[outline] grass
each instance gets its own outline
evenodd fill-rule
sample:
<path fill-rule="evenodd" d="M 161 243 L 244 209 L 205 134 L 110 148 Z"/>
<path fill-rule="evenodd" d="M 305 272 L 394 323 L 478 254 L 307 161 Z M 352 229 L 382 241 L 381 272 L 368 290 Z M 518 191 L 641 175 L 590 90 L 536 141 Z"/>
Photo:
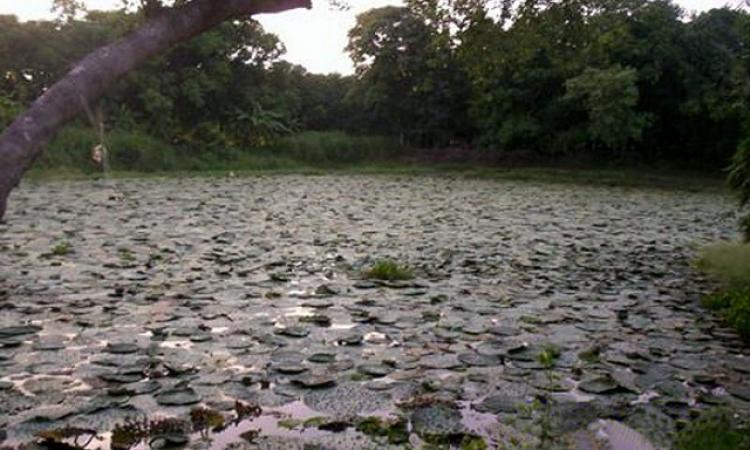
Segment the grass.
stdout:
<path fill-rule="evenodd" d="M 114 178 L 203 176 L 207 177 L 236 176 L 252 176 L 260 174 L 353 174 L 411 176 L 443 176 L 540 183 L 563 183 L 567 184 L 698 191 L 723 191 L 727 188 L 721 178 L 695 172 L 678 172 L 637 167 L 621 168 L 603 167 L 567 169 L 556 167 L 522 167 L 506 168 L 467 163 L 461 164 L 444 164 L 430 163 L 430 150 L 417 151 L 403 147 L 392 138 L 377 136 L 359 136 L 336 132 L 305 132 L 280 138 L 269 147 L 248 149 L 179 148 L 137 130 L 110 130 L 106 136 L 111 169 L 105 176 Z M 90 160 L 90 151 L 99 141 L 89 127 L 72 126 L 64 129 L 50 145 L 26 177 L 35 180 L 80 179 L 102 178 L 103 174 Z"/>
<path fill-rule="evenodd" d="M 701 304 L 706 308 L 716 312 L 746 340 L 750 342 L 750 244 L 736 244 L 724 243 L 709 247 L 704 250 L 698 262 L 698 268 L 722 283 L 722 287 L 716 291 L 701 298 Z"/>
<path fill-rule="evenodd" d="M 750 424 L 746 421 L 739 418 L 726 409 L 715 409 L 704 413 L 681 430 L 675 439 L 675 450 L 736 450 L 750 448 Z"/>
<path fill-rule="evenodd" d="M 707 247 L 703 251 L 697 263 L 698 268 L 723 283 L 728 287 L 745 287 L 750 286 L 750 243 L 743 244 L 731 243 L 722 243 Z"/>
<path fill-rule="evenodd" d="M 412 271 L 407 265 L 401 265 L 394 261 L 390 260 L 380 260 L 364 272 L 364 277 L 368 279 L 385 280 L 391 281 L 408 280 L 412 279 L 414 276 Z"/>
<path fill-rule="evenodd" d="M 360 164 L 366 162 L 394 160 L 404 149 L 395 139 L 381 136 L 354 136 L 342 132 L 330 131 L 325 132 L 313 131 L 307 131 L 300 133 L 283 137 L 275 142 L 270 149 L 270 153 L 276 155 L 283 155 L 292 160 L 309 164 L 326 166 L 337 165 Z"/>

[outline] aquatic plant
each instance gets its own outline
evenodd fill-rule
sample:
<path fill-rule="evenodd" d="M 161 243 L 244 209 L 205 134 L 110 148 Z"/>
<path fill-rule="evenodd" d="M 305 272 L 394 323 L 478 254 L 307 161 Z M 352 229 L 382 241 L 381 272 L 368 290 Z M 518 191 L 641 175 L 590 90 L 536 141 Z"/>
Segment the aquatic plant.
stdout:
<path fill-rule="evenodd" d="M 560 349 L 553 344 L 546 344 L 539 353 L 537 358 L 540 363 L 548 370 L 552 369 L 560 355 Z"/>
<path fill-rule="evenodd" d="M 484 438 L 475 435 L 469 434 L 465 434 L 460 443 L 460 450 L 485 450 L 489 448 Z"/>
<path fill-rule="evenodd" d="M 222 414 L 214 410 L 201 407 L 191 409 L 190 416 L 192 427 L 194 432 L 199 432 L 205 436 L 210 431 L 215 431 L 219 430 L 225 426 L 225 419 Z"/>
<path fill-rule="evenodd" d="M 56 256 L 64 256 L 72 253 L 72 245 L 67 241 L 58 241 L 52 248 L 51 253 Z"/>
<path fill-rule="evenodd" d="M 73 427 L 63 427 L 42 431 L 35 435 L 48 447 L 82 449 L 98 436 L 96 430 Z"/>
<path fill-rule="evenodd" d="M 236 416 L 235 422 L 238 423 L 243 420 L 255 418 L 260 416 L 263 410 L 257 405 L 244 403 L 237 401 L 235 401 L 234 409 Z"/>
<path fill-rule="evenodd" d="M 120 259 L 124 262 L 131 262 L 135 260 L 136 259 L 131 250 L 125 247 L 120 247 L 117 252 Z"/>
<path fill-rule="evenodd" d="M 384 280 L 389 281 L 398 281 L 409 280 L 414 277 L 412 270 L 408 266 L 400 264 L 391 260 L 380 260 L 364 272 L 364 277 L 368 279 Z"/>
<path fill-rule="evenodd" d="M 356 430 L 366 435 L 370 436 L 386 438 L 389 444 L 402 444 L 408 442 L 409 434 L 407 420 L 403 417 L 384 419 L 377 417 L 367 417 L 359 420 L 355 425 Z"/>
<path fill-rule="evenodd" d="M 141 419 L 128 419 L 122 424 L 117 424 L 113 430 L 112 434 L 111 445 L 112 450 L 128 450 L 142 441 L 152 441 L 157 438 L 163 436 L 184 436 L 190 433 L 190 424 L 185 420 L 177 418 L 159 418 L 150 420 L 146 418 Z"/>

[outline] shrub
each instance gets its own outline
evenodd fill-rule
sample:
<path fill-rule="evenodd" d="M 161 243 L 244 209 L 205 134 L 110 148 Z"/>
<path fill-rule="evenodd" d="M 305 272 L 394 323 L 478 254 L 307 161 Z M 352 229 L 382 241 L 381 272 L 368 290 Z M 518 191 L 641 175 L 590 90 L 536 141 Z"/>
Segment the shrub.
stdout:
<path fill-rule="evenodd" d="M 735 328 L 742 338 L 746 340 L 750 340 L 750 288 L 728 288 L 705 296 L 702 300 L 703 307 L 716 311 L 726 320 L 728 324 Z"/>
<path fill-rule="evenodd" d="M 376 262 L 374 266 L 364 272 L 365 278 L 371 279 L 395 281 L 396 280 L 408 280 L 413 278 L 413 274 L 410 268 L 404 265 L 402 265 L 390 260 L 382 260 L 377 262 Z"/>
<path fill-rule="evenodd" d="M 675 450 L 734 450 L 750 448 L 750 426 L 746 419 L 739 418 L 726 409 L 716 409 L 704 413 L 697 419 L 687 425 L 677 436 L 675 442 Z"/>
<path fill-rule="evenodd" d="M 15 117 L 22 111 L 19 105 L 6 97 L 0 96 L 0 131 L 10 124 Z"/>
<path fill-rule="evenodd" d="M 741 142 L 732 160 L 729 170 L 728 182 L 730 187 L 739 194 L 740 206 L 744 206 L 750 202 L 750 137 Z M 750 242 L 750 215 L 748 215 L 740 222 L 740 228 L 743 233 L 745 242 Z"/>
<path fill-rule="evenodd" d="M 750 244 L 740 244 L 724 243 L 711 246 L 704 249 L 698 261 L 698 268 L 720 281 L 731 287 L 743 287 L 750 286 Z"/>
<path fill-rule="evenodd" d="M 722 244 L 710 247 L 704 250 L 698 262 L 698 267 L 724 284 L 723 288 L 704 297 L 701 301 L 704 307 L 715 311 L 745 339 L 750 341 L 750 244 Z"/>
<path fill-rule="evenodd" d="M 741 207 L 750 202 L 750 137 L 741 142 L 732 160 L 729 170 L 728 183 L 731 188 L 739 193 Z"/>

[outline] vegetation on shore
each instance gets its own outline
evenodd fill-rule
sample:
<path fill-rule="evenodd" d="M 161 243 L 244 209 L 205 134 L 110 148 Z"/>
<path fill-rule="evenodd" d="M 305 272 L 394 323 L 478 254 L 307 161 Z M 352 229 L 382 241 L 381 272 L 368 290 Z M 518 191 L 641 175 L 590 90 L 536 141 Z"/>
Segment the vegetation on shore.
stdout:
<path fill-rule="evenodd" d="M 703 306 L 716 312 L 746 340 L 750 341 L 750 243 L 740 244 L 725 243 L 709 247 L 704 250 L 698 262 L 698 267 L 721 283 L 721 287 L 716 291 L 704 297 L 701 302 Z"/>
<path fill-rule="evenodd" d="M 492 6 L 491 2 L 406 0 L 403 6 L 378 7 L 360 14 L 349 34 L 348 50 L 356 70 L 355 76 L 313 74 L 282 59 L 285 49 L 281 40 L 252 19 L 227 23 L 165 53 L 118 82 L 99 105 L 87 105 L 92 117 L 83 117 L 61 136 L 83 154 L 98 140 L 82 131 L 102 118 L 107 141 L 121 170 L 155 171 L 231 165 L 249 149 L 285 148 L 295 159 L 346 163 L 399 154 L 399 145 L 383 145 L 387 140 L 427 150 L 457 149 L 472 157 L 509 158 L 532 164 L 549 164 L 562 157 L 585 158 L 619 164 L 668 162 L 670 167 L 725 168 L 740 141 L 745 137 L 750 110 L 745 99 L 750 80 L 750 68 L 742 50 L 750 43 L 750 15 L 742 9 L 719 8 L 692 15 L 671 1 L 512 1 Z M 59 21 L 23 22 L 12 16 L 0 16 L 0 129 L 68 70 L 71 63 L 97 47 L 113 41 L 142 24 L 149 11 L 97 11 Z M 52 151 L 40 164 L 59 168 L 59 163 L 82 164 L 81 157 Z M 386 136 L 361 139 L 356 148 L 346 144 L 344 134 Z M 340 133 L 310 135 L 322 131 Z"/>
<path fill-rule="evenodd" d="M 736 450 L 750 448 L 750 422 L 747 417 L 742 417 L 725 408 L 719 408 L 706 411 L 680 431 L 675 440 L 675 450 Z"/>

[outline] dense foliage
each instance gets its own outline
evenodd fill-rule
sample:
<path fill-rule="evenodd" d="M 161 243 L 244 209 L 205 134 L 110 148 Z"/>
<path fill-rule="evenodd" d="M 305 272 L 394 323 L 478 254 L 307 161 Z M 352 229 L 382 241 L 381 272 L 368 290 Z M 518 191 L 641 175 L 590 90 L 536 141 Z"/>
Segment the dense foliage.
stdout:
<path fill-rule="evenodd" d="M 256 21 L 249 20 L 228 23 L 181 46 L 132 73 L 108 93 L 101 106 L 106 127 L 106 143 L 112 148 L 115 167 L 144 171 L 148 167 L 143 158 L 152 149 L 171 147 L 182 162 L 206 159 L 230 160 L 243 150 L 268 146 L 278 137 L 300 130 L 331 129 L 347 114 L 342 108 L 349 80 L 337 75 L 315 75 L 281 60 L 285 48 L 276 36 L 266 33 Z M 71 63 L 93 49 L 126 33 L 142 20 L 142 14 L 127 14 L 123 12 L 93 12 L 83 19 L 64 22 L 34 22 L 20 23 L 13 17 L 0 15 L 0 102 L 0 126 L 7 124 L 23 105 L 27 105 L 68 69 Z M 84 116 L 71 128 L 62 133 L 41 163 L 52 166 L 65 162 L 85 165 L 89 147 L 74 146 L 98 139 L 94 131 L 98 125 Z M 152 161 L 154 170 L 168 169 L 174 164 Z M 94 117 L 98 105 L 86 105 Z"/>
<path fill-rule="evenodd" d="M 160 141 L 182 159 L 230 160 L 251 149 L 273 146 L 280 136 L 311 130 L 386 135 L 411 146 L 440 151 L 460 149 L 462 157 L 546 162 L 566 159 L 617 162 L 664 162 L 671 166 L 724 169 L 747 130 L 750 92 L 750 59 L 747 54 L 750 35 L 750 18 L 744 10 L 716 9 L 691 17 L 669 0 L 408 0 L 403 7 L 376 8 L 359 15 L 347 47 L 356 67 L 355 76 L 315 75 L 282 60 L 284 45 L 252 20 L 230 22 L 177 48 L 122 80 L 102 103 L 107 128 Z M 0 126 L 64 73 L 70 63 L 90 50 L 121 35 L 164 6 L 160 1 L 131 1 L 139 12 L 98 12 L 73 20 L 75 2 L 59 1 L 67 20 L 21 23 L 9 16 L 0 17 Z M 748 149 L 734 158 L 732 185 L 747 193 Z M 84 118 L 77 127 L 89 126 Z"/>
<path fill-rule="evenodd" d="M 750 422 L 746 416 L 737 414 L 726 408 L 718 408 L 704 412 L 696 419 L 691 422 L 678 434 L 675 444 L 676 450 L 732 450 L 750 447 Z"/>
<path fill-rule="evenodd" d="M 750 203 L 750 137 L 741 142 L 732 160 L 728 180 L 731 187 L 739 193 L 741 207 Z M 741 220 L 740 226 L 744 236 L 745 241 L 750 243 L 750 213 Z"/>

